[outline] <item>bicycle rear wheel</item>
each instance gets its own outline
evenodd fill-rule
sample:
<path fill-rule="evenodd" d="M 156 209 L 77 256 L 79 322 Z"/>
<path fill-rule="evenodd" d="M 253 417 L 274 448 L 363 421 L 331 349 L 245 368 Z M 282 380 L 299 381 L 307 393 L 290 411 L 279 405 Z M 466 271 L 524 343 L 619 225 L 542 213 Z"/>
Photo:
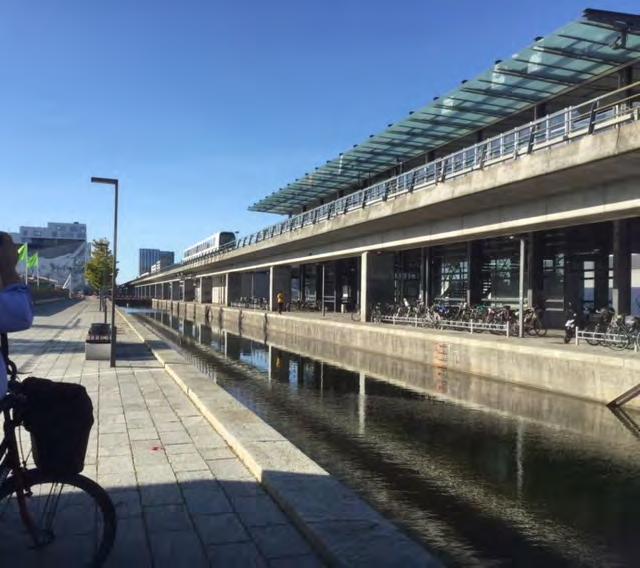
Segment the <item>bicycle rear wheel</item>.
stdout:
<path fill-rule="evenodd" d="M 536 335 L 540 337 L 546 336 L 547 332 L 547 329 L 541 321 L 541 320 L 537 318 L 533 320 L 533 329 Z"/>
<path fill-rule="evenodd" d="M 590 323 L 585 327 L 585 332 L 594 333 L 601 333 L 602 331 L 601 326 L 597 323 Z M 591 337 L 587 337 L 586 340 L 589 345 L 596 346 L 601 344 L 601 340 L 597 338 Z"/>
<path fill-rule="evenodd" d="M 58 567 L 63 566 L 83 566 L 98 567 L 104 563 L 113 545 L 116 531 L 116 516 L 114 506 L 105 490 L 93 481 L 79 474 L 64 476 L 52 476 L 35 469 L 25 472 L 25 480 L 31 494 L 25 497 L 26 507 L 35 529 L 35 538 L 27 528 L 21 519 L 16 492 L 16 478 L 10 477 L 0 487 L 0 558 L 10 558 L 16 566 Z"/>
<path fill-rule="evenodd" d="M 608 347 L 614 350 L 625 350 L 631 345 L 632 341 L 631 335 L 623 330 L 615 330 L 615 328 L 612 332 L 608 332 L 606 336 L 607 342 Z"/>

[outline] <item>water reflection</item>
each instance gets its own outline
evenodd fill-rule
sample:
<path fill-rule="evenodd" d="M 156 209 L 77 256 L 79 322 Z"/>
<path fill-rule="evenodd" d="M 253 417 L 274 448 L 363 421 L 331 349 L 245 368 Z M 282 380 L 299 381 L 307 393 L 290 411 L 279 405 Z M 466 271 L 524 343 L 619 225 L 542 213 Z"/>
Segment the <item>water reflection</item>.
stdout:
<path fill-rule="evenodd" d="M 348 354 L 349 368 L 326 362 L 336 355 L 334 347 L 328 347 L 326 361 L 284 348 L 287 338 L 273 336 L 268 345 L 259 340 L 262 330 L 242 336 L 197 322 L 183 321 L 162 311 L 146 315 L 148 323 L 182 345 L 195 364 L 334 475 L 338 476 L 452 565 L 592 565 L 634 565 L 640 554 L 637 536 L 640 526 L 640 448 L 630 425 L 637 417 L 623 425 L 605 407 L 501 384 L 395 360 L 378 360 L 375 355 Z M 372 373 L 353 366 L 354 359 Z"/>

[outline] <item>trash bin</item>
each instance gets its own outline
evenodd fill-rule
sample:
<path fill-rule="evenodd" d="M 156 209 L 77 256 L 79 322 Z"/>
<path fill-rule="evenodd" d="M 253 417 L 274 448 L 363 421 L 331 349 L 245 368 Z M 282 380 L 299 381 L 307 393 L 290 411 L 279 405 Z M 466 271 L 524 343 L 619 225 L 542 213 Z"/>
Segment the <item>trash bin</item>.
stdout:
<path fill-rule="evenodd" d="M 110 360 L 111 344 L 111 325 L 102 323 L 95 323 L 90 326 L 85 342 L 85 360 Z"/>

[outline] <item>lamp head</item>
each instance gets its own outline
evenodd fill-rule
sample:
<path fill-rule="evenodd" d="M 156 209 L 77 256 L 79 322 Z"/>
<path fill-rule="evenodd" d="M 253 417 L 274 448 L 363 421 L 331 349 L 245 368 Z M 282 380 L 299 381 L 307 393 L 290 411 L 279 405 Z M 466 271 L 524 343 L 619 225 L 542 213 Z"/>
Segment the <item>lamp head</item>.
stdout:
<path fill-rule="evenodd" d="M 95 177 L 91 176 L 91 182 L 94 183 L 102 184 L 115 185 L 113 186 L 118 185 L 118 180 L 116 179 L 111 178 Z"/>

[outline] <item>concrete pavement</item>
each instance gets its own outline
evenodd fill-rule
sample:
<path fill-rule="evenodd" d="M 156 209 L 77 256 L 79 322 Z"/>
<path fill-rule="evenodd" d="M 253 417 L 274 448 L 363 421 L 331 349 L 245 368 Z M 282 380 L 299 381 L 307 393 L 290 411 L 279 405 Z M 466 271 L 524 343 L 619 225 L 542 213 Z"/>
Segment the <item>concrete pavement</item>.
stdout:
<path fill-rule="evenodd" d="M 126 326 L 119 325 L 119 356 L 117 369 L 109 369 L 109 362 L 84 361 L 84 337 L 90 323 L 101 320 L 96 301 L 74 303 L 66 301 L 39 306 L 33 329 L 11 336 L 11 356 L 22 373 L 83 384 L 92 396 L 96 421 L 92 431 L 84 474 L 98 481 L 110 494 L 116 506 L 119 522 L 116 543 L 108 562 L 110 566 L 244 566 L 320 566 L 321 562 L 306 541 L 229 447 L 141 342 Z"/>

